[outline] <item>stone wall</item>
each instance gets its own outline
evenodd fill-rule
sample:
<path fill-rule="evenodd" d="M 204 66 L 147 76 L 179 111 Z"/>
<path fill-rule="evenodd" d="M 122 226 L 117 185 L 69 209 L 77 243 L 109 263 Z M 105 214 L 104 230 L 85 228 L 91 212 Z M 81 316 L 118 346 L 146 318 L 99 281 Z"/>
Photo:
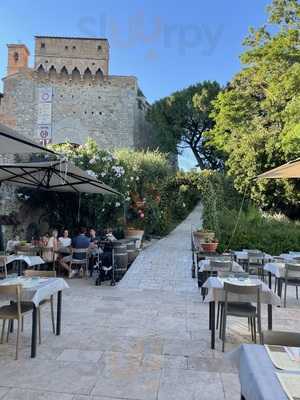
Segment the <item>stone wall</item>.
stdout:
<path fill-rule="evenodd" d="M 61 143 L 67 140 L 74 143 L 83 144 L 90 136 L 102 147 L 108 149 L 125 147 L 132 148 L 151 147 L 151 130 L 144 118 L 146 109 L 144 100 L 137 95 L 138 90 L 136 78 L 132 77 L 111 76 L 103 79 L 85 79 L 68 76 L 52 75 L 41 73 L 29 69 L 4 78 L 4 95 L 0 108 L 0 121 L 31 137 L 37 137 L 37 122 L 38 88 L 51 86 L 53 90 L 52 109 L 52 134 L 54 143 Z"/>

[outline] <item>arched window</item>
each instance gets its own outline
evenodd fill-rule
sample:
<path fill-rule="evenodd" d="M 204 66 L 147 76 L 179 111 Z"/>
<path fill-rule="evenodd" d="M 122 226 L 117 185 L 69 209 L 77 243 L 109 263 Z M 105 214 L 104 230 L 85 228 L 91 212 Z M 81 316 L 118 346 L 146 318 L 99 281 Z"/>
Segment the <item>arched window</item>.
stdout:
<path fill-rule="evenodd" d="M 66 67 L 64 66 L 63 66 L 60 72 L 61 77 L 63 78 L 67 78 L 68 76 L 68 71 Z"/>
<path fill-rule="evenodd" d="M 79 71 L 77 67 L 75 67 L 72 72 L 72 80 L 80 80 L 81 76 Z"/>
<path fill-rule="evenodd" d="M 84 73 L 83 78 L 87 80 L 91 79 L 92 78 L 92 74 L 90 69 L 88 68 L 87 68 Z"/>
<path fill-rule="evenodd" d="M 101 69 L 100 68 L 96 71 L 95 76 L 95 78 L 100 80 L 103 79 L 103 73 Z"/>
<path fill-rule="evenodd" d="M 17 63 L 19 60 L 19 53 L 17 52 L 15 52 L 13 56 L 14 58 L 15 63 Z"/>
<path fill-rule="evenodd" d="M 39 76 L 43 78 L 44 77 L 46 76 L 46 72 L 42 64 L 41 63 L 37 69 L 37 72 Z"/>
<path fill-rule="evenodd" d="M 50 78 L 54 78 L 58 75 L 57 74 L 55 67 L 52 65 L 49 70 L 49 76 Z"/>

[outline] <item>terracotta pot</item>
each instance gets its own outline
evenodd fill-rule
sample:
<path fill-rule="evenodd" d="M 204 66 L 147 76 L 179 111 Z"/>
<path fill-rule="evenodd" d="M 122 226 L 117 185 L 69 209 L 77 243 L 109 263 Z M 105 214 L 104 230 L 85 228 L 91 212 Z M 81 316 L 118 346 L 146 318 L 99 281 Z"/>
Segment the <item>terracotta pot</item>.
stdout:
<path fill-rule="evenodd" d="M 210 243 L 201 243 L 201 245 L 203 252 L 208 253 L 216 252 L 216 250 L 218 246 L 218 242 L 212 242 Z"/>
<path fill-rule="evenodd" d="M 212 231 L 194 231 L 193 233 L 196 238 L 201 242 L 206 242 L 213 241 L 215 237 L 215 233 Z"/>
<path fill-rule="evenodd" d="M 137 249 L 141 247 L 142 239 L 144 234 L 144 230 L 140 230 L 132 228 L 128 228 L 126 232 L 125 238 L 133 238 L 138 239 L 136 242 L 136 247 Z"/>

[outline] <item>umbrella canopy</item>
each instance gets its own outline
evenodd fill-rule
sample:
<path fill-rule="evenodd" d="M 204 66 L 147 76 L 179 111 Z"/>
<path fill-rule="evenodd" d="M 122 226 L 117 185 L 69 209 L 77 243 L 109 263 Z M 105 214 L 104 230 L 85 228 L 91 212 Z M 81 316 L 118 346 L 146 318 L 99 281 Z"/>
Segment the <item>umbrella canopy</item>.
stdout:
<path fill-rule="evenodd" d="M 96 179 L 87 172 L 77 167 L 73 164 L 65 160 L 59 161 L 36 162 L 28 163 L 0 164 L 0 184 L 4 182 L 9 182 L 22 187 L 26 187 L 52 191 L 65 192 L 105 194 L 119 195 L 121 194 L 109 186 Z"/>
<path fill-rule="evenodd" d="M 268 171 L 264 173 L 257 176 L 258 179 L 264 178 L 268 178 L 272 179 L 277 178 L 300 178 L 300 159 L 299 159 L 292 161 L 283 165 Z"/>
<path fill-rule="evenodd" d="M 56 154 L 55 152 L 45 148 L 37 143 L 18 133 L 12 129 L 0 123 L 0 154 L 14 154 L 33 153 L 50 152 L 48 153 Z"/>

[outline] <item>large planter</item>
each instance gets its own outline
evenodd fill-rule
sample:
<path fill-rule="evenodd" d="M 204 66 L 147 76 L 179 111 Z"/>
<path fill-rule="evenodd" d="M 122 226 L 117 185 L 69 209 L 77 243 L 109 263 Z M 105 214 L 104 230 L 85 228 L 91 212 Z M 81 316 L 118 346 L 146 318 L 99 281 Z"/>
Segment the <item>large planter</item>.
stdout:
<path fill-rule="evenodd" d="M 201 245 L 203 252 L 208 253 L 212 253 L 216 252 L 216 250 L 218 246 L 218 242 L 213 242 L 209 243 L 201 243 Z"/>
<path fill-rule="evenodd" d="M 203 242 L 204 243 L 213 242 L 213 241 L 215 237 L 215 233 L 212 231 L 194 231 L 193 234 L 194 240 L 194 244 L 196 248 L 196 249 L 201 250 L 201 246 Z"/>
<path fill-rule="evenodd" d="M 128 238 L 137 239 L 136 242 L 136 247 L 138 250 L 141 246 L 142 240 L 144 234 L 144 230 L 140 230 L 132 228 L 128 228 L 126 232 L 126 233 L 125 237 Z"/>
<path fill-rule="evenodd" d="M 215 237 L 215 233 L 212 231 L 194 231 L 193 233 L 196 238 L 201 242 L 208 242 L 213 241 Z"/>

